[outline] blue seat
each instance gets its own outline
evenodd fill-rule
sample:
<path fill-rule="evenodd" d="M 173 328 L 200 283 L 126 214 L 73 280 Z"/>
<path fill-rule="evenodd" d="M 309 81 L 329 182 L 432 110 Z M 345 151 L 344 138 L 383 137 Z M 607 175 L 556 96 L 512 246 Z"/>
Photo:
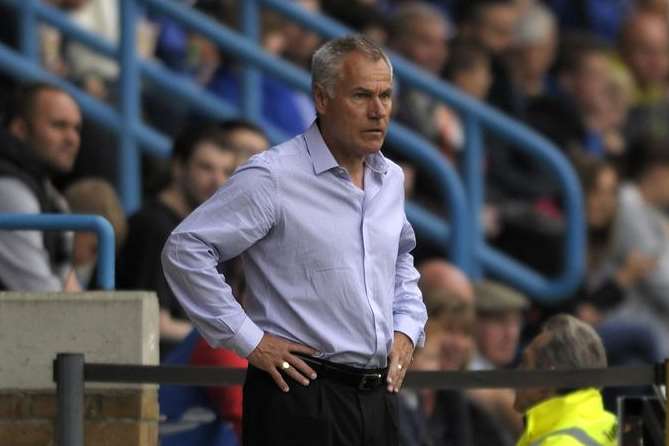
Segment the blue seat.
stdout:
<path fill-rule="evenodd" d="M 230 423 L 220 420 L 215 409 L 210 402 L 203 387 L 174 385 L 161 385 L 158 394 L 161 417 L 159 432 L 160 446 L 238 446 L 238 441 Z M 176 348 L 172 350 L 162 363 L 166 365 L 189 365 L 191 355 L 200 338 L 199 334 L 194 329 Z"/>

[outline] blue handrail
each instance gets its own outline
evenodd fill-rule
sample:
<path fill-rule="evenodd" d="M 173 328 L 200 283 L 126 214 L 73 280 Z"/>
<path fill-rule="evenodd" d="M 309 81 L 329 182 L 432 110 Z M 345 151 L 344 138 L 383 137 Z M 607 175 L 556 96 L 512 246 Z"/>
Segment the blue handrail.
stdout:
<path fill-rule="evenodd" d="M 418 231 L 429 239 L 447 247 L 452 260 L 476 279 L 485 273 L 501 277 L 538 298 L 555 299 L 568 294 L 580 281 L 584 265 L 585 236 L 580 188 L 568 163 L 556 148 L 540 136 L 499 113 L 450 87 L 396 55 L 392 55 L 395 72 L 404 82 L 445 102 L 460 112 L 465 123 L 467 137 L 463 173 L 464 188 L 458 176 L 429 143 L 395 123 L 390 126 L 388 140 L 403 150 L 419 165 L 435 174 L 438 186 L 443 190 L 451 224 L 447 225 L 434 215 L 416 206 L 407 204 L 407 214 Z M 169 86 L 171 92 L 199 109 L 216 117 L 244 116 L 260 123 L 259 69 L 302 91 L 310 91 L 310 81 L 307 73 L 262 51 L 258 44 L 259 25 L 258 12 L 260 5 L 271 8 L 328 37 L 340 36 L 352 31 L 329 19 L 314 15 L 291 3 L 280 0 L 245 0 L 241 9 L 242 36 L 176 1 L 162 0 L 122 0 L 121 20 L 123 30 L 120 48 L 81 29 L 55 8 L 36 1 L 0 0 L 15 7 L 21 14 L 22 33 L 21 48 L 28 60 L 18 58 L 6 48 L 0 45 L 0 64 L 16 75 L 49 80 L 53 77 L 36 66 L 35 22 L 40 19 L 56 27 L 70 37 L 121 63 L 122 97 L 121 114 L 93 100 L 78 90 L 68 87 L 88 115 L 121 133 L 121 192 L 124 204 L 130 212 L 138 205 L 138 154 L 135 146 L 138 141 L 145 150 L 165 154 L 169 149 L 167 138 L 142 124 L 138 115 L 139 74 L 162 86 Z M 556 173 L 564 192 L 566 207 L 567 235 L 565 242 L 565 266 L 560 277 L 549 280 L 486 245 L 478 221 L 478 215 L 484 196 L 480 161 L 483 157 L 482 129 L 492 132 L 548 164 Z M 138 59 L 134 47 L 134 21 L 143 6 L 170 17 L 185 27 L 194 29 L 245 62 L 241 111 L 156 64 Z M 280 132 L 270 128 L 270 137 L 275 143 L 284 139 Z M 134 183 L 125 181 L 128 171 L 135 177 Z"/>
<path fill-rule="evenodd" d="M 52 230 L 63 230 L 95 232 L 98 240 L 98 250 L 97 277 L 99 285 L 102 289 L 113 290 L 115 285 L 115 275 L 114 271 L 115 249 L 114 232 L 110 223 L 103 217 L 94 215 L 32 214 L 0 213 L 0 230 L 24 230 L 28 229 L 45 231 Z"/>

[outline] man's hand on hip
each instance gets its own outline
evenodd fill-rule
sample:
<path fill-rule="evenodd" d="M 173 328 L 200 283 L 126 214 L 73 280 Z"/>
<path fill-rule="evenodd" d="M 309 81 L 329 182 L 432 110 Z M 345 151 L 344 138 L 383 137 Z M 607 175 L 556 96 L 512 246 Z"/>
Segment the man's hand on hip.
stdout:
<path fill-rule="evenodd" d="M 389 357 L 389 364 L 387 380 L 388 384 L 387 390 L 390 392 L 398 392 L 401 387 L 403 381 L 407 370 L 412 360 L 414 345 L 410 338 L 402 332 L 395 331 L 393 343 Z"/>
<path fill-rule="evenodd" d="M 289 388 L 280 371 L 282 371 L 296 381 L 306 386 L 310 383 L 308 377 L 312 380 L 316 378 L 316 373 L 301 359 L 292 353 L 298 352 L 310 355 L 317 353 L 315 349 L 299 344 L 265 333 L 260 342 L 247 358 L 250 364 L 269 373 L 281 390 L 287 392 Z"/>

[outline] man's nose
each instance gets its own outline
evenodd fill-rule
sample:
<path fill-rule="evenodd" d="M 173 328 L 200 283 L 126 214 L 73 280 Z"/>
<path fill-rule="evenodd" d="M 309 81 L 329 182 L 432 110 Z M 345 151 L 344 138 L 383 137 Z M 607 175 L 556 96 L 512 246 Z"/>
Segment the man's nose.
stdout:
<path fill-rule="evenodd" d="M 379 119 L 385 117 L 387 112 L 382 99 L 378 97 L 373 97 L 370 101 L 368 112 L 369 117 L 372 118 Z"/>

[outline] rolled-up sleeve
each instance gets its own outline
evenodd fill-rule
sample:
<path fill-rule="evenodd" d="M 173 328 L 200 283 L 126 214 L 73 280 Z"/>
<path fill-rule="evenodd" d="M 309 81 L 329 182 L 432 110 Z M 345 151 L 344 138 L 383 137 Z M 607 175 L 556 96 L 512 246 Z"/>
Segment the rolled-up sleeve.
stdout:
<path fill-rule="evenodd" d="M 414 265 L 413 257 L 410 253 L 416 246 L 415 233 L 405 216 L 399 244 L 398 256 L 396 261 L 395 290 L 393 305 L 394 330 L 406 334 L 412 341 L 415 346 L 424 346 L 424 327 L 427 320 L 427 313 L 418 284 L 419 274 Z"/>
<path fill-rule="evenodd" d="M 162 264 L 166 279 L 176 297 L 191 320 L 212 347 L 224 346 L 231 349 L 245 358 L 254 350 L 264 333 L 248 316 L 234 297 L 231 288 L 226 282 L 224 276 L 217 271 L 218 264 L 237 256 L 266 235 L 274 225 L 277 204 L 276 183 L 271 171 L 262 161 L 251 162 L 237 171 L 225 185 L 212 197 L 200 206 L 175 229 L 168 239 L 162 253 Z"/>

